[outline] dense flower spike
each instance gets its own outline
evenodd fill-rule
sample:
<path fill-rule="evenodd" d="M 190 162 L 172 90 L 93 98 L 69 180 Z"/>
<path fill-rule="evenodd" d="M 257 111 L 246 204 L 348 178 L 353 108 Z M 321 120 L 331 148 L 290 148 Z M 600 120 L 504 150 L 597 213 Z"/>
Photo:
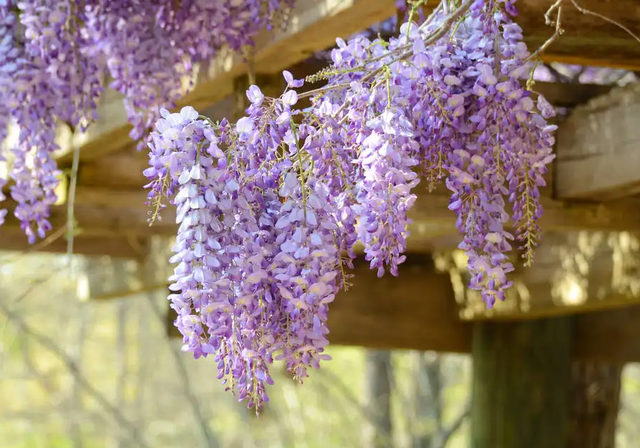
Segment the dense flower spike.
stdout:
<path fill-rule="evenodd" d="M 61 123 L 82 131 L 97 118 L 97 101 L 106 78 L 111 80 L 110 86 L 122 93 L 129 120 L 133 127 L 131 137 L 139 141 L 139 148 L 144 147 L 146 137 L 162 108 L 169 108 L 193 86 L 194 64 L 213 58 L 223 46 L 238 51 L 250 44 L 260 30 L 281 20 L 280 16 L 293 6 L 294 0 L 223 0 L 206 2 L 195 0 L 128 0 L 116 1 L 94 0 L 0 0 L 0 90 L 4 96 L 0 108 L 0 145 L 5 141 L 9 121 L 19 128 L 19 141 L 11 150 L 14 154 L 10 176 L 13 181 L 10 192 L 17 205 L 15 212 L 31 243 L 52 227 L 48 221 L 49 209 L 56 199 L 55 190 L 61 176 L 54 159 L 56 129 Z M 0 225 L 7 211 L 0 209 Z M 4 187 L 8 179 L 0 179 L 0 187 Z"/>
<path fill-rule="evenodd" d="M 519 27 L 510 19 L 515 12 L 513 0 L 471 0 L 455 8 L 444 2 L 429 19 L 402 24 L 399 36 L 388 41 L 357 35 L 346 42 L 338 38 L 330 67 L 311 79 L 327 78 L 329 85 L 305 94 L 297 91 L 304 84 L 284 71 L 287 88 L 280 98 L 266 98 L 256 85 L 246 91 L 251 106 L 237 123 L 214 123 L 187 107 L 178 114 L 164 114 L 151 138 L 150 168 L 144 172 L 150 180 L 150 201 L 158 211 L 165 196 L 178 208 L 179 232 L 175 248 L 172 305 L 178 313 L 176 324 L 184 336 L 184 348 L 197 357 L 211 355 L 217 360 L 221 380 L 258 410 L 267 398 L 265 385 L 270 383 L 269 364 L 281 358 L 294 378 L 303 379 L 309 367 L 317 368 L 325 356 L 328 307 L 340 289 L 347 288 L 357 241 L 363 245 L 365 258 L 381 277 L 387 269 L 395 276 L 405 257 L 410 221 L 408 215 L 421 185 L 426 192 L 443 183 L 451 192 L 450 208 L 457 216 L 457 226 L 462 234 L 461 248 L 468 254 L 472 288 L 479 290 L 490 308 L 509 286 L 511 240 L 517 240 L 528 264 L 541 233 L 536 223 L 542 212 L 538 197 L 547 165 L 552 159 L 553 129 L 545 120 L 554 114 L 550 104 L 521 86 L 533 67 Z M 301 95 L 312 96 L 310 108 L 297 107 Z M 419 0 L 406 13 L 417 20 Z"/>

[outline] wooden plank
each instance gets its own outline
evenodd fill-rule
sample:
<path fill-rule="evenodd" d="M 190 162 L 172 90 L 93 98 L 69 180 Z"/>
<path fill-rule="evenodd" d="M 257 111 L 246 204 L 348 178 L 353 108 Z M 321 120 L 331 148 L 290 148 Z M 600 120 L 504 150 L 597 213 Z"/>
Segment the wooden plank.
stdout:
<path fill-rule="evenodd" d="M 455 315 L 456 310 L 451 285 L 446 278 L 433 272 L 426 255 L 411 254 L 407 265 L 401 266 L 399 278 L 388 276 L 379 279 L 365 266 L 359 265 L 353 279 L 354 288 L 340 294 L 331 306 L 329 316 L 330 342 L 337 345 L 358 346 L 375 349 L 393 349 L 432 350 L 444 352 L 471 353 L 473 323 L 461 321 Z M 591 312 L 587 314 L 573 316 L 575 331 L 574 345 L 571 356 L 573 360 L 619 362 L 640 362 L 640 345 L 636 343 L 640 338 L 640 305 L 633 305 L 623 309 Z M 167 332 L 172 337 L 181 337 L 173 325 L 174 312 L 170 309 L 167 321 Z M 162 289 L 163 285 L 154 285 L 151 290 Z M 142 292 L 133 290 L 130 294 Z"/>
<path fill-rule="evenodd" d="M 453 352 L 466 351 L 467 341 L 470 336 L 470 327 L 455 319 L 456 304 L 449 278 L 434 271 L 430 256 L 412 254 L 401 268 L 399 278 L 387 275 L 379 279 L 366 263 L 357 267 L 353 281 L 353 288 L 340 294 L 331 306 L 328 323 L 330 330 L 329 339 L 331 343 L 342 345 L 357 345 L 365 347 L 386 349 L 397 348 L 411 349 L 417 344 L 431 347 L 430 350 Z"/>
<path fill-rule="evenodd" d="M 539 222 L 543 231 L 568 231 L 589 230 L 596 231 L 609 230 L 613 231 L 640 230 L 640 212 L 635 211 L 640 203 L 634 200 L 629 200 L 604 203 L 584 203 L 553 200 L 547 197 L 543 197 L 542 202 L 544 213 Z M 449 223 L 452 230 L 455 223 L 455 215 L 447 209 L 449 202 L 449 197 L 443 194 L 423 193 L 419 194 L 412 213 L 412 217 L 416 222 Z"/>
<path fill-rule="evenodd" d="M 163 221 L 154 223 L 150 228 L 146 222 L 148 208 L 143 204 L 147 194 L 141 190 L 112 191 L 100 188 L 83 187 L 78 190 L 78 197 L 76 217 L 85 232 L 98 234 L 102 232 L 112 234 L 151 234 L 170 235 L 175 233 L 174 210 L 170 206 L 163 214 Z M 540 222 L 543 232 L 588 230 L 595 231 L 633 231 L 640 230 L 640 204 L 636 201 L 625 201 L 610 204 L 566 203 L 549 199 L 544 201 L 545 213 Z M 414 240 L 438 233 L 455 234 L 455 214 L 447 209 L 449 197 L 437 194 L 421 193 L 409 215 L 414 221 L 410 228 Z M 62 206 L 52 208 L 52 221 L 61 226 L 66 220 L 66 208 Z M 16 225 L 14 218 L 10 216 L 7 226 Z"/>
<path fill-rule="evenodd" d="M 477 323 L 473 335 L 473 369 L 471 409 L 470 448 L 566 448 L 569 434 L 571 367 L 571 351 L 574 340 L 573 323 L 569 317 L 518 323 Z"/>
<path fill-rule="evenodd" d="M 620 409 L 620 397 L 621 393 L 623 365 L 615 363 L 581 362 L 574 362 L 572 366 L 570 440 L 567 448 L 615 448 L 616 442 L 617 419 Z"/>
<path fill-rule="evenodd" d="M 257 74 L 273 74 L 288 68 L 310 57 L 315 52 L 333 46 L 336 36 L 347 37 L 395 14 L 394 3 L 389 0 L 299 0 L 292 14 L 289 26 L 286 30 L 277 29 L 272 33 L 265 33 L 258 38 L 254 56 Z M 561 61 L 586 65 L 622 66 L 632 69 L 640 69 L 640 46 L 629 36 L 611 23 L 580 13 L 569 4 L 564 10 L 564 35 L 550 47 L 543 57 L 544 61 Z M 68 164 L 71 160 L 70 149 L 72 140 L 81 146 L 84 160 L 89 160 L 130 145 L 128 134 L 130 127 L 127 123 L 120 95 L 110 90 L 102 100 L 99 111 L 100 119 L 85 135 L 72 138 L 68 135 L 61 137 L 61 164 Z M 224 52 L 206 66 L 200 67 L 196 89 L 179 101 L 179 106 L 191 105 L 200 110 L 205 110 L 233 93 L 233 79 L 246 73 L 246 66 L 241 57 L 231 52 Z M 552 29 L 544 24 L 544 14 L 549 5 L 537 0 L 523 0 L 517 5 L 521 12 L 517 19 L 524 30 L 526 44 L 533 49 L 541 45 L 551 34 Z M 603 9 L 596 0 L 583 0 L 584 7 L 600 12 L 637 31 L 638 19 L 635 6 L 634 0 L 621 0 Z"/>
<path fill-rule="evenodd" d="M 429 254 L 409 254 L 407 262 L 400 267 L 400 276 L 396 278 L 388 275 L 379 280 L 362 260 L 357 263 L 352 288 L 340 294 L 330 309 L 330 342 L 339 345 L 355 345 L 377 349 L 407 349 L 467 353 L 471 352 L 471 340 L 473 323 L 460 320 L 457 311 L 457 293 L 448 276 L 434 272 L 433 263 Z M 640 337 L 640 304 L 617 310 L 599 311 L 573 316 L 576 334 L 572 358 L 576 360 L 606 360 L 610 362 L 640 362 L 640 345 L 636 342 Z M 153 238 L 144 249 L 154 248 L 155 258 L 141 265 L 142 269 L 153 273 L 151 279 L 133 289 L 117 291 L 109 286 L 94 288 L 91 298 L 97 300 L 131 297 L 147 292 L 167 290 L 168 283 L 164 280 L 171 272 L 171 266 L 166 262 L 170 245 L 166 239 Z M 172 338 L 180 336 L 172 325 L 173 317 L 167 315 L 167 331 Z M 135 276 L 134 272 L 141 272 L 133 269 L 129 275 Z M 142 263 L 142 256 L 136 259 Z"/>
<path fill-rule="evenodd" d="M 391 0 L 298 0 L 290 18 L 289 25 L 286 30 L 276 29 L 271 33 L 265 33 L 258 38 L 254 54 L 255 71 L 259 74 L 269 74 L 279 72 L 294 64 L 307 58 L 315 52 L 335 44 L 335 38 L 339 36 L 347 36 L 366 28 L 394 14 L 395 6 Z M 91 160 L 131 144 L 128 134 L 130 130 L 120 95 L 111 91 L 103 100 L 98 111 L 100 118 L 99 123 L 93 125 L 85 136 L 75 142 L 81 145 L 83 160 Z M 247 68 L 241 57 L 229 51 L 224 51 L 205 67 L 200 67 L 197 84 L 194 90 L 180 100 L 178 106 L 190 105 L 202 111 L 233 93 L 233 79 L 246 73 Z M 62 141 L 63 149 L 60 154 L 59 163 L 63 165 L 71 162 L 71 141 L 68 137 Z"/>
<path fill-rule="evenodd" d="M 402 266 L 399 277 L 386 276 L 378 280 L 374 271 L 369 270 L 367 263 L 358 263 L 352 281 L 353 285 L 348 291 L 340 293 L 330 308 L 328 325 L 330 330 L 328 337 L 331 343 L 339 345 L 355 345 L 372 348 L 403 348 L 430 347 L 427 349 L 449 352 L 467 352 L 469 348 L 471 325 L 457 320 L 455 316 L 455 301 L 448 276 L 434 272 L 429 255 L 412 254 Z M 170 321 L 172 336 L 177 333 Z"/>
<path fill-rule="evenodd" d="M 83 235 L 95 237 L 147 238 L 152 235 L 175 236 L 177 229 L 175 222 L 175 212 L 171 206 L 162 212 L 162 219 L 149 226 L 147 222 L 149 208 L 145 207 L 146 192 L 142 189 L 113 190 L 97 186 L 80 184 L 77 192 L 74 216 L 78 224 L 78 229 Z M 543 203 L 545 207 L 545 213 L 540 222 L 543 232 L 588 230 L 593 231 L 640 231 L 640 202 L 626 200 L 603 204 L 578 203 L 572 204 L 546 198 Z M 414 220 L 409 229 L 411 234 L 408 240 L 409 250 L 417 252 L 423 252 L 435 249 L 454 249 L 459 243 L 461 237 L 455 228 L 455 214 L 446 208 L 450 199 L 442 192 L 427 193 L 421 192 L 409 216 Z M 52 207 L 50 219 L 54 231 L 67 226 L 67 209 L 66 205 Z M 18 234 L 19 223 L 12 213 L 13 207 L 12 202 L 8 201 L 9 212 L 3 229 L 12 229 Z M 111 172 L 110 168 L 103 171 Z"/>
<path fill-rule="evenodd" d="M 606 95 L 593 99 L 585 105 L 574 110 L 558 131 L 556 179 L 555 184 L 556 192 L 559 198 L 609 199 L 627 196 L 640 192 L 640 127 L 637 123 L 640 116 L 640 89 L 636 84 L 622 88 L 618 88 Z"/>
<path fill-rule="evenodd" d="M 74 254 L 92 256 L 101 256 L 105 255 L 117 258 L 132 258 L 139 257 L 141 254 L 139 247 L 144 245 L 143 241 L 138 239 L 116 238 L 108 238 L 93 236 L 78 235 L 74 239 Z M 34 246 L 28 244 L 27 240 L 23 233 L 17 233 L 13 230 L 9 230 L 3 227 L 0 233 L 0 250 L 11 251 L 18 253 L 21 252 L 29 252 L 33 250 Z M 56 253 L 66 253 L 67 249 L 67 241 L 63 238 L 59 238 L 45 245 L 38 245 L 37 252 Z"/>
<path fill-rule="evenodd" d="M 163 214 L 163 217 L 168 217 L 167 221 L 157 221 L 152 228 L 147 222 L 147 210 L 139 207 L 135 209 L 122 207 L 107 208 L 103 206 L 90 204 L 79 204 L 75 206 L 74 216 L 76 223 L 76 232 L 84 236 L 118 238 L 126 239 L 131 237 L 144 239 L 154 235 L 175 236 L 177 228 L 172 214 Z M 48 233 L 52 233 L 67 227 L 67 210 L 66 205 L 52 207 L 49 219 L 53 229 Z M 18 219 L 12 214 L 13 208 L 9 202 L 9 212 L 0 232 L 8 231 L 18 236 L 22 233 Z M 20 237 L 26 239 L 23 233 Z"/>
<path fill-rule="evenodd" d="M 640 362 L 640 356 L 640 314 L 640 306 L 632 306 L 621 309 L 596 312 L 582 315 L 576 317 L 576 332 L 574 354 L 575 359 L 621 364 L 629 362 Z"/>
<path fill-rule="evenodd" d="M 623 308 L 640 303 L 640 284 L 637 280 L 634 260 L 638 253 L 630 248 L 639 241 L 631 235 L 605 234 L 595 234 L 587 232 L 562 233 L 550 232 L 545 237 L 537 251 L 534 266 L 517 270 L 510 275 L 515 285 L 508 290 L 506 300 L 497 303 L 492 310 L 488 310 L 477 292 L 465 289 L 470 277 L 466 274 L 466 258 L 459 252 L 454 254 L 448 267 L 453 282 L 457 284 L 457 301 L 461 304 L 460 317 L 466 320 L 529 320 L 555 316 L 585 314 L 603 310 Z"/>
<path fill-rule="evenodd" d="M 604 2 L 600 0 L 576 0 L 576 4 L 585 9 L 594 12 L 600 16 L 582 13 L 569 1 L 564 1 L 561 24 L 564 32 L 560 38 L 549 47 L 543 56 L 543 60 L 590 66 L 603 66 L 637 70 L 640 66 L 640 46 L 636 40 L 625 31 L 613 23 L 601 18 L 605 17 L 640 35 L 640 9 L 636 0 L 620 0 Z M 516 20 L 523 30 L 528 47 L 533 50 L 543 44 L 553 33 L 553 27 L 545 25 L 544 14 L 554 2 L 535 0 L 519 0 L 516 5 L 519 12 Z"/>

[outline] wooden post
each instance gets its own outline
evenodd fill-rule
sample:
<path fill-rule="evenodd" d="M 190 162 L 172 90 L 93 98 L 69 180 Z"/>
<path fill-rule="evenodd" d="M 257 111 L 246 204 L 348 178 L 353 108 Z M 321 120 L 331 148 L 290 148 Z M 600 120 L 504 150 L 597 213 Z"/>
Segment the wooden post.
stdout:
<path fill-rule="evenodd" d="M 622 364 L 615 364 L 584 362 L 574 362 L 572 369 L 572 388 L 569 448 L 615 448 L 615 440 L 616 426 L 620 397 Z"/>
<path fill-rule="evenodd" d="M 571 317 L 564 317 L 525 322 L 491 323 L 477 323 L 474 329 L 472 354 L 474 359 L 472 397 L 471 448 L 568 448 L 570 415 L 571 353 L 571 342 L 574 334 Z"/>

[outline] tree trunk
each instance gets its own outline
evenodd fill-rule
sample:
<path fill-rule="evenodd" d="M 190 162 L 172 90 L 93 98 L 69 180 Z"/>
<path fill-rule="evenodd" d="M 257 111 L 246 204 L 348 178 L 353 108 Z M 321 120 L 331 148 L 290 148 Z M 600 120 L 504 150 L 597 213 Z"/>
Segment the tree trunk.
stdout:
<path fill-rule="evenodd" d="M 474 329 L 473 352 L 474 359 L 472 397 L 471 448 L 567 448 L 569 439 L 570 411 L 571 362 L 570 355 L 572 335 L 572 318 L 554 318 L 527 322 L 510 323 L 494 322 L 478 323 Z"/>
<path fill-rule="evenodd" d="M 391 395 L 392 375 L 391 352 L 387 350 L 368 350 L 366 356 L 366 365 L 367 409 L 372 421 L 367 430 L 365 436 L 365 447 L 370 448 L 388 448 L 393 446 L 391 435 L 392 431 L 391 408 Z"/>
<path fill-rule="evenodd" d="M 620 398 L 622 365 L 613 365 L 598 363 L 574 362 L 572 368 L 572 401 L 569 448 L 615 448 L 615 438 L 617 418 Z"/>
<path fill-rule="evenodd" d="M 415 354 L 415 360 L 416 364 L 414 390 L 414 416 L 412 440 L 412 448 L 431 448 L 438 445 L 437 439 L 443 433 L 442 408 L 442 379 L 439 355 L 420 352 Z"/>

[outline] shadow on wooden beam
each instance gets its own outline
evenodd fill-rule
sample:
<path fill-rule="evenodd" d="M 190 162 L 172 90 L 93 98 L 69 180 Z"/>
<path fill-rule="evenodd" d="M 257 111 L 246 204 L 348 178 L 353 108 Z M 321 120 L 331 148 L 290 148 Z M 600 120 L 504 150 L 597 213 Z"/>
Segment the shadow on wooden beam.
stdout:
<path fill-rule="evenodd" d="M 387 274 L 379 280 L 363 259 L 357 263 L 352 280 L 353 286 L 347 291 L 341 292 L 330 306 L 328 326 L 330 330 L 329 339 L 332 344 L 343 345 L 355 345 L 373 348 L 418 349 L 448 352 L 468 352 L 472 325 L 456 319 L 457 309 L 449 275 L 435 272 L 430 254 L 411 254 L 401 267 L 399 278 Z M 173 325 L 175 314 L 170 308 L 167 323 L 169 336 L 181 337 Z"/>
<path fill-rule="evenodd" d="M 387 275 L 379 280 L 364 262 L 357 265 L 352 289 L 340 294 L 331 306 L 329 316 L 330 344 L 385 349 L 406 349 L 460 353 L 471 353 L 473 322 L 462 322 L 456 317 L 457 307 L 448 275 L 439 274 L 433 271 L 429 255 L 411 255 L 397 278 Z M 570 317 L 574 322 L 574 337 L 572 357 L 577 360 L 596 360 L 614 363 L 640 362 L 640 345 L 636 341 L 640 339 L 640 306 L 636 305 L 622 309 L 601 311 Z M 173 325 L 175 312 L 169 308 L 166 321 L 168 336 L 181 337 Z M 491 322 L 496 325 L 511 325 L 511 321 Z"/>

